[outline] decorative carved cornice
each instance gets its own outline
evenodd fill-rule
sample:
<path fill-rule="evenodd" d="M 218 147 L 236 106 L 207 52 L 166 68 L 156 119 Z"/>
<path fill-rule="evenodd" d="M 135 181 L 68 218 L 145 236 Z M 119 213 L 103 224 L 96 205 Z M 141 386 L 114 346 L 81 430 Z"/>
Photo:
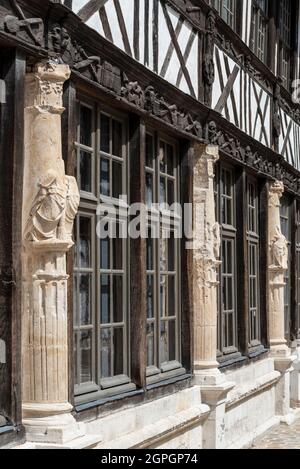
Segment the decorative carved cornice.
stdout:
<path fill-rule="evenodd" d="M 54 58 L 68 64 L 73 70 L 78 71 L 104 88 L 115 93 L 118 97 L 132 105 L 151 114 L 178 129 L 201 139 L 203 138 L 202 126 L 195 116 L 186 110 L 178 108 L 176 104 L 168 103 L 164 97 L 160 96 L 153 86 L 149 86 L 143 89 L 137 80 L 131 82 L 126 73 L 120 70 L 120 68 L 97 56 L 90 56 L 81 45 L 71 39 L 66 29 L 58 24 L 54 24 L 48 35 L 48 47 Z"/>
<path fill-rule="evenodd" d="M 217 123 L 214 121 L 210 121 L 206 127 L 206 138 L 210 144 L 219 146 L 220 151 L 237 161 L 247 166 L 256 172 L 263 174 L 267 177 L 281 181 L 287 189 L 296 194 L 300 194 L 300 179 L 295 169 L 293 172 L 288 169 L 288 165 L 279 154 L 273 162 L 269 155 L 272 151 L 264 152 L 260 151 L 249 145 L 242 145 L 239 139 L 235 137 L 231 134 L 219 129 Z"/>
<path fill-rule="evenodd" d="M 12 14 L 4 16 L 4 30 L 9 33 L 17 37 L 19 36 L 23 37 L 22 33 L 26 33 L 27 38 L 36 46 L 43 46 L 44 36 L 44 26 L 42 18 L 27 18 L 17 0 L 9 0 L 12 10 Z"/>

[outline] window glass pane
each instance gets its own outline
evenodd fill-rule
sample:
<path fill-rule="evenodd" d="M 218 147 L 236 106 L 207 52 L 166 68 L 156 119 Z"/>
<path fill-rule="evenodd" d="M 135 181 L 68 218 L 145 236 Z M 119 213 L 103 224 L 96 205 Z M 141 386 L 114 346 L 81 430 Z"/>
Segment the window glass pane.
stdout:
<path fill-rule="evenodd" d="M 173 180 L 169 179 L 168 180 L 168 191 L 167 198 L 168 196 L 168 201 L 167 201 L 170 207 L 175 201 L 175 185 Z"/>
<path fill-rule="evenodd" d="M 110 153 L 110 119 L 108 116 L 101 114 L 101 118 L 100 137 L 100 147 L 101 151 L 106 153 Z"/>
<path fill-rule="evenodd" d="M 112 196 L 115 198 L 119 198 L 123 193 L 122 174 L 122 170 L 123 166 L 122 164 L 118 162 L 113 160 L 112 162 L 112 166 L 113 188 L 113 192 Z"/>
<path fill-rule="evenodd" d="M 153 197 L 153 177 L 151 173 L 146 173 L 146 203 L 147 207 L 151 207 L 152 203 L 154 202 Z"/>
<path fill-rule="evenodd" d="M 152 323 L 147 323 L 147 366 L 154 366 L 155 362 L 154 353 L 154 324 Z"/>
<path fill-rule="evenodd" d="M 175 165 L 173 148 L 172 146 L 167 144 L 166 146 L 167 154 L 167 172 L 168 174 L 173 176 L 174 174 Z"/>
<path fill-rule="evenodd" d="M 166 272 L 167 270 L 167 238 L 163 236 L 165 236 L 165 234 L 162 234 L 162 236 L 160 240 L 160 268 L 161 272 Z"/>
<path fill-rule="evenodd" d="M 169 361 L 175 360 L 176 358 L 176 325 L 175 320 L 172 320 L 168 322 L 169 348 L 168 352 L 169 352 L 168 357 Z"/>
<path fill-rule="evenodd" d="M 111 343 L 111 330 L 109 329 L 101 329 L 101 338 L 100 336 L 101 344 L 101 376 L 102 378 L 106 378 L 111 377 Z"/>
<path fill-rule="evenodd" d="M 78 338 L 79 334 L 76 332 L 74 332 L 74 340 L 73 345 L 74 343 L 73 351 L 74 369 L 74 384 L 76 385 L 80 384 L 79 381 L 78 371 L 79 361 L 78 347 L 77 346 L 78 342 Z"/>
<path fill-rule="evenodd" d="M 176 316 L 176 297 L 177 293 L 176 284 L 175 280 L 176 280 L 174 275 L 172 276 L 169 275 L 168 278 L 168 315 L 174 317 L 172 316 Z"/>
<path fill-rule="evenodd" d="M 121 235 L 121 227 L 119 223 L 117 223 L 116 226 L 116 238 L 112 238 L 113 252 L 113 269 L 116 270 L 122 270 L 123 268 L 123 248 L 124 240 L 120 237 Z"/>
<path fill-rule="evenodd" d="M 109 238 L 105 238 L 100 240 L 100 265 L 101 269 L 105 269 L 106 270 L 110 268 L 110 242 Z M 108 228 L 108 225 L 107 223 L 105 230 L 109 229 Z"/>
<path fill-rule="evenodd" d="M 166 317 L 166 302 L 167 298 L 166 291 L 166 282 L 167 278 L 165 275 L 161 275 L 160 278 L 160 316 L 162 317 Z"/>
<path fill-rule="evenodd" d="M 115 328 L 114 331 L 114 344 L 113 342 L 114 348 L 114 376 L 119 375 L 124 373 L 124 363 L 123 361 L 124 357 L 123 342 L 124 338 L 123 337 L 123 332 L 124 334 L 123 328 Z"/>
<path fill-rule="evenodd" d="M 113 275 L 113 319 L 114 323 L 118 323 L 123 322 L 123 277 L 120 275 Z"/>
<path fill-rule="evenodd" d="M 147 275 L 147 318 L 149 319 L 154 318 L 154 285 L 153 276 L 151 275 Z"/>
<path fill-rule="evenodd" d="M 92 300 L 91 295 L 91 276 L 88 274 L 81 274 L 80 277 L 80 293 L 79 291 L 80 299 L 80 319 L 81 325 L 86 325 L 91 324 L 91 304 Z"/>
<path fill-rule="evenodd" d="M 79 246 L 80 256 L 80 267 L 85 268 L 89 268 L 91 265 L 91 235 L 92 237 L 91 230 L 91 218 L 85 217 L 80 216 L 79 220 L 80 240 Z"/>
<path fill-rule="evenodd" d="M 162 142 L 160 142 L 159 158 L 160 170 L 161 172 L 165 173 L 166 171 L 166 161 L 165 148 L 165 144 Z"/>
<path fill-rule="evenodd" d="M 86 152 L 82 150 L 80 150 L 80 189 L 83 191 L 87 192 L 91 192 L 92 190 L 92 175 L 91 171 L 92 163 L 92 157 L 91 153 Z"/>
<path fill-rule="evenodd" d="M 112 154 L 115 156 L 122 157 L 122 123 L 113 119 L 112 123 L 113 131 L 113 143 Z"/>
<path fill-rule="evenodd" d="M 80 379 L 81 383 L 89 382 L 92 381 L 92 332 L 88 330 L 84 331 L 81 331 L 80 336 L 80 343 L 81 365 L 81 370 L 80 368 L 81 375 Z"/>
<path fill-rule="evenodd" d="M 166 179 L 163 177 L 161 177 L 160 180 L 160 205 L 165 205 L 167 201 L 166 198 Z"/>
<path fill-rule="evenodd" d="M 78 290 L 77 286 L 78 282 L 78 276 L 75 272 L 73 275 L 73 326 L 75 327 L 79 325 L 78 312 L 78 299 L 77 294 L 78 296 Z"/>
<path fill-rule="evenodd" d="M 92 110 L 89 108 L 81 105 L 80 110 L 80 144 L 90 147 L 92 146 Z"/>
<path fill-rule="evenodd" d="M 154 147 L 153 138 L 151 135 L 147 134 L 146 137 L 146 166 L 150 168 L 153 168 L 154 159 L 153 158 L 153 153 Z"/>
<path fill-rule="evenodd" d="M 107 324 L 111 322 L 110 317 L 110 295 L 111 297 L 110 288 L 110 276 L 108 275 L 101 275 L 101 300 L 100 304 L 101 310 L 101 323 L 103 324 Z"/>
<path fill-rule="evenodd" d="M 147 244 L 147 270 L 153 270 L 154 268 L 153 258 L 154 254 L 153 249 L 153 240 L 151 237 L 151 230 L 148 231 Z"/>
<path fill-rule="evenodd" d="M 163 363 L 168 362 L 168 328 L 167 321 L 161 321 L 160 324 L 160 363 Z"/>
<path fill-rule="evenodd" d="M 101 157 L 100 162 L 100 192 L 102 195 L 109 196 L 110 194 L 110 163 L 108 159 L 106 158 Z"/>
<path fill-rule="evenodd" d="M 174 233 L 172 230 L 170 233 L 170 237 L 168 240 L 168 268 L 169 272 L 171 272 L 175 271 L 175 244 Z"/>

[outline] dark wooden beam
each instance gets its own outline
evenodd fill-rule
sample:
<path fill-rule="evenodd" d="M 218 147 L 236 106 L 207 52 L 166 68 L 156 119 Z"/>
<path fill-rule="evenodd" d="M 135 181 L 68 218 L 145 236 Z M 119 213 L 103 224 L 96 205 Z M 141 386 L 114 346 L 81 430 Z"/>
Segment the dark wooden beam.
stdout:
<path fill-rule="evenodd" d="M 152 27 L 152 31 L 153 51 L 153 68 L 154 72 L 158 73 L 158 60 L 159 48 L 158 27 L 158 14 L 159 0 L 153 0 L 153 10 Z"/>
<path fill-rule="evenodd" d="M 0 364 L 0 413 L 4 414 L 16 428 L 21 426 L 21 354 L 22 272 L 21 258 L 22 252 L 22 209 L 24 153 L 24 88 L 26 68 L 26 61 L 24 56 L 16 50 L 3 52 L 1 59 L 2 77 L 6 84 L 6 103 L 1 105 L 0 148 L 0 298 L 0 338 L 6 342 L 6 364 Z"/>
<path fill-rule="evenodd" d="M 133 41 L 134 53 L 135 59 L 139 61 L 140 59 L 140 48 L 139 46 L 141 29 L 140 31 L 140 23 L 139 19 L 140 13 L 140 0 L 134 0 L 134 30 Z"/>
<path fill-rule="evenodd" d="M 80 18 L 85 22 L 97 11 L 99 10 L 106 4 L 108 0 L 91 0 L 81 8 L 77 13 Z"/>
<path fill-rule="evenodd" d="M 147 289 L 146 276 L 146 239 L 139 238 L 137 239 L 130 239 L 130 330 L 131 356 L 131 377 L 133 381 L 139 388 L 146 388 L 146 368 L 147 364 L 146 349 L 146 293 Z M 134 175 L 130 181 L 130 203 L 145 203 L 145 140 L 146 134 L 145 125 L 138 116 L 131 114 L 129 118 L 129 137 L 130 159 L 130 174 Z"/>
<path fill-rule="evenodd" d="M 113 0 L 114 2 L 115 7 L 117 15 L 119 25 L 121 33 L 124 46 L 126 53 L 132 57 L 132 53 L 130 44 L 123 15 L 119 0 Z"/>
<path fill-rule="evenodd" d="M 99 10 L 100 20 L 101 20 L 104 32 L 106 38 L 112 42 L 113 42 L 113 39 L 111 30 L 107 15 L 106 11 L 105 6 Z"/>
<path fill-rule="evenodd" d="M 181 66 L 183 74 L 185 78 L 191 95 L 195 98 L 196 98 L 196 96 L 190 76 L 186 66 L 185 61 L 183 56 L 179 45 L 177 39 L 171 20 L 168 13 L 166 5 L 163 3 L 161 4 L 163 12 L 170 35 L 175 48 L 177 56 Z"/>
<path fill-rule="evenodd" d="M 193 290 L 193 249 L 187 249 L 187 243 L 191 241 L 188 237 L 188 234 L 183 231 L 184 235 L 182 239 L 181 252 L 181 336 L 182 358 L 182 365 L 186 368 L 187 372 L 191 373 L 193 369 L 193 335 L 194 313 Z M 180 147 L 181 165 L 181 204 L 193 204 L 193 151 L 192 144 L 187 141 L 181 141 Z"/>
<path fill-rule="evenodd" d="M 171 41 L 164 60 L 160 73 L 161 77 L 165 77 L 173 54 L 175 49 L 174 46 L 173 42 Z M 181 16 L 180 16 L 178 20 L 178 22 L 176 26 L 175 31 L 176 39 L 179 35 L 182 28 L 183 22 L 183 20 Z"/>

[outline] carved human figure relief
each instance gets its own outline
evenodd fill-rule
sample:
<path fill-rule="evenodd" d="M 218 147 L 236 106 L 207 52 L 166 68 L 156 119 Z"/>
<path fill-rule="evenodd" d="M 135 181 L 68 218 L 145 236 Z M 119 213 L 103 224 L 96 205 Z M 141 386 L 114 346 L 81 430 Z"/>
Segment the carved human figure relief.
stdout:
<path fill-rule="evenodd" d="M 30 241 L 54 241 L 58 239 L 65 241 L 71 241 L 73 223 L 79 204 L 79 194 L 75 178 L 67 176 L 59 176 L 55 171 L 50 170 L 44 178 L 39 182 L 39 190 L 31 208 L 30 215 L 25 228 L 25 240 Z"/>
<path fill-rule="evenodd" d="M 279 226 L 277 226 L 275 235 L 270 244 L 271 252 L 271 267 L 276 267 L 285 270 L 288 268 L 288 245 L 287 241 L 285 237 L 281 232 Z"/>

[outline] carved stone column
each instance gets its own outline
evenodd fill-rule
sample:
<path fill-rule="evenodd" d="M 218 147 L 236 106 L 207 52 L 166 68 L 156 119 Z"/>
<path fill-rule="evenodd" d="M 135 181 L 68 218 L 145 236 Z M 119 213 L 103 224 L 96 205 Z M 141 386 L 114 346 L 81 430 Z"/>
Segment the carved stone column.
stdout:
<path fill-rule="evenodd" d="M 79 194 L 76 181 L 73 177 L 66 176 L 61 147 L 61 124 L 63 83 L 70 77 L 69 66 L 47 63 L 38 65 L 33 73 L 28 74 L 26 84 L 24 192 L 23 197 L 23 289 L 22 352 L 23 422 L 26 428 L 27 441 L 63 444 L 82 435 L 83 429 L 76 422 L 71 413 L 72 407 L 68 399 L 68 323 L 66 253 L 73 246 L 72 235 L 73 222 L 79 205 Z"/>
<path fill-rule="evenodd" d="M 194 243 L 193 247 L 194 309 L 194 371 L 218 369 L 218 363 L 216 359 L 217 343 L 217 270 L 219 266 L 220 234 L 219 224 L 216 222 L 214 196 L 214 165 L 218 159 L 218 147 L 208 147 L 201 145 L 194 145 L 193 180 L 193 199 L 194 209 L 193 213 Z"/>
<path fill-rule="evenodd" d="M 219 160 L 218 147 L 195 144 L 193 158 L 193 234 L 194 238 L 193 249 L 193 270 L 194 320 L 194 381 L 200 388 L 202 402 L 209 405 L 211 409 L 210 415 L 204 426 L 204 448 L 221 448 L 223 444 L 222 429 L 225 413 L 225 405 L 228 392 L 233 388 L 234 384 L 225 380 L 224 375 L 220 373 L 216 357 L 217 351 L 217 290 L 218 286 L 217 273 L 220 263 L 219 259 L 220 243 L 220 232 L 219 225 L 216 221 L 214 191 L 214 165 Z"/>
<path fill-rule="evenodd" d="M 278 382 L 276 388 L 276 413 L 281 416 L 283 421 L 289 423 L 294 420 L 290 407 L 290 379 L 291 365 L 294 359 L 285 339 L 284 316 L 284 293 L 285 285 L 284 276 L 285 272 L 288 267 L 288 246 L 287 241 L 281 231 L 280 214 L 280 200 L 284 191 L 283 183 L 279 181 L 275 181 L 269 188 L 268 219 L 268 245 L 269 253 L 268 258 L 269 294 L 268 317 L 268 330 L 271 355 L 274 357 L 275 369 L 281 373 L 281 377 Z"/>

